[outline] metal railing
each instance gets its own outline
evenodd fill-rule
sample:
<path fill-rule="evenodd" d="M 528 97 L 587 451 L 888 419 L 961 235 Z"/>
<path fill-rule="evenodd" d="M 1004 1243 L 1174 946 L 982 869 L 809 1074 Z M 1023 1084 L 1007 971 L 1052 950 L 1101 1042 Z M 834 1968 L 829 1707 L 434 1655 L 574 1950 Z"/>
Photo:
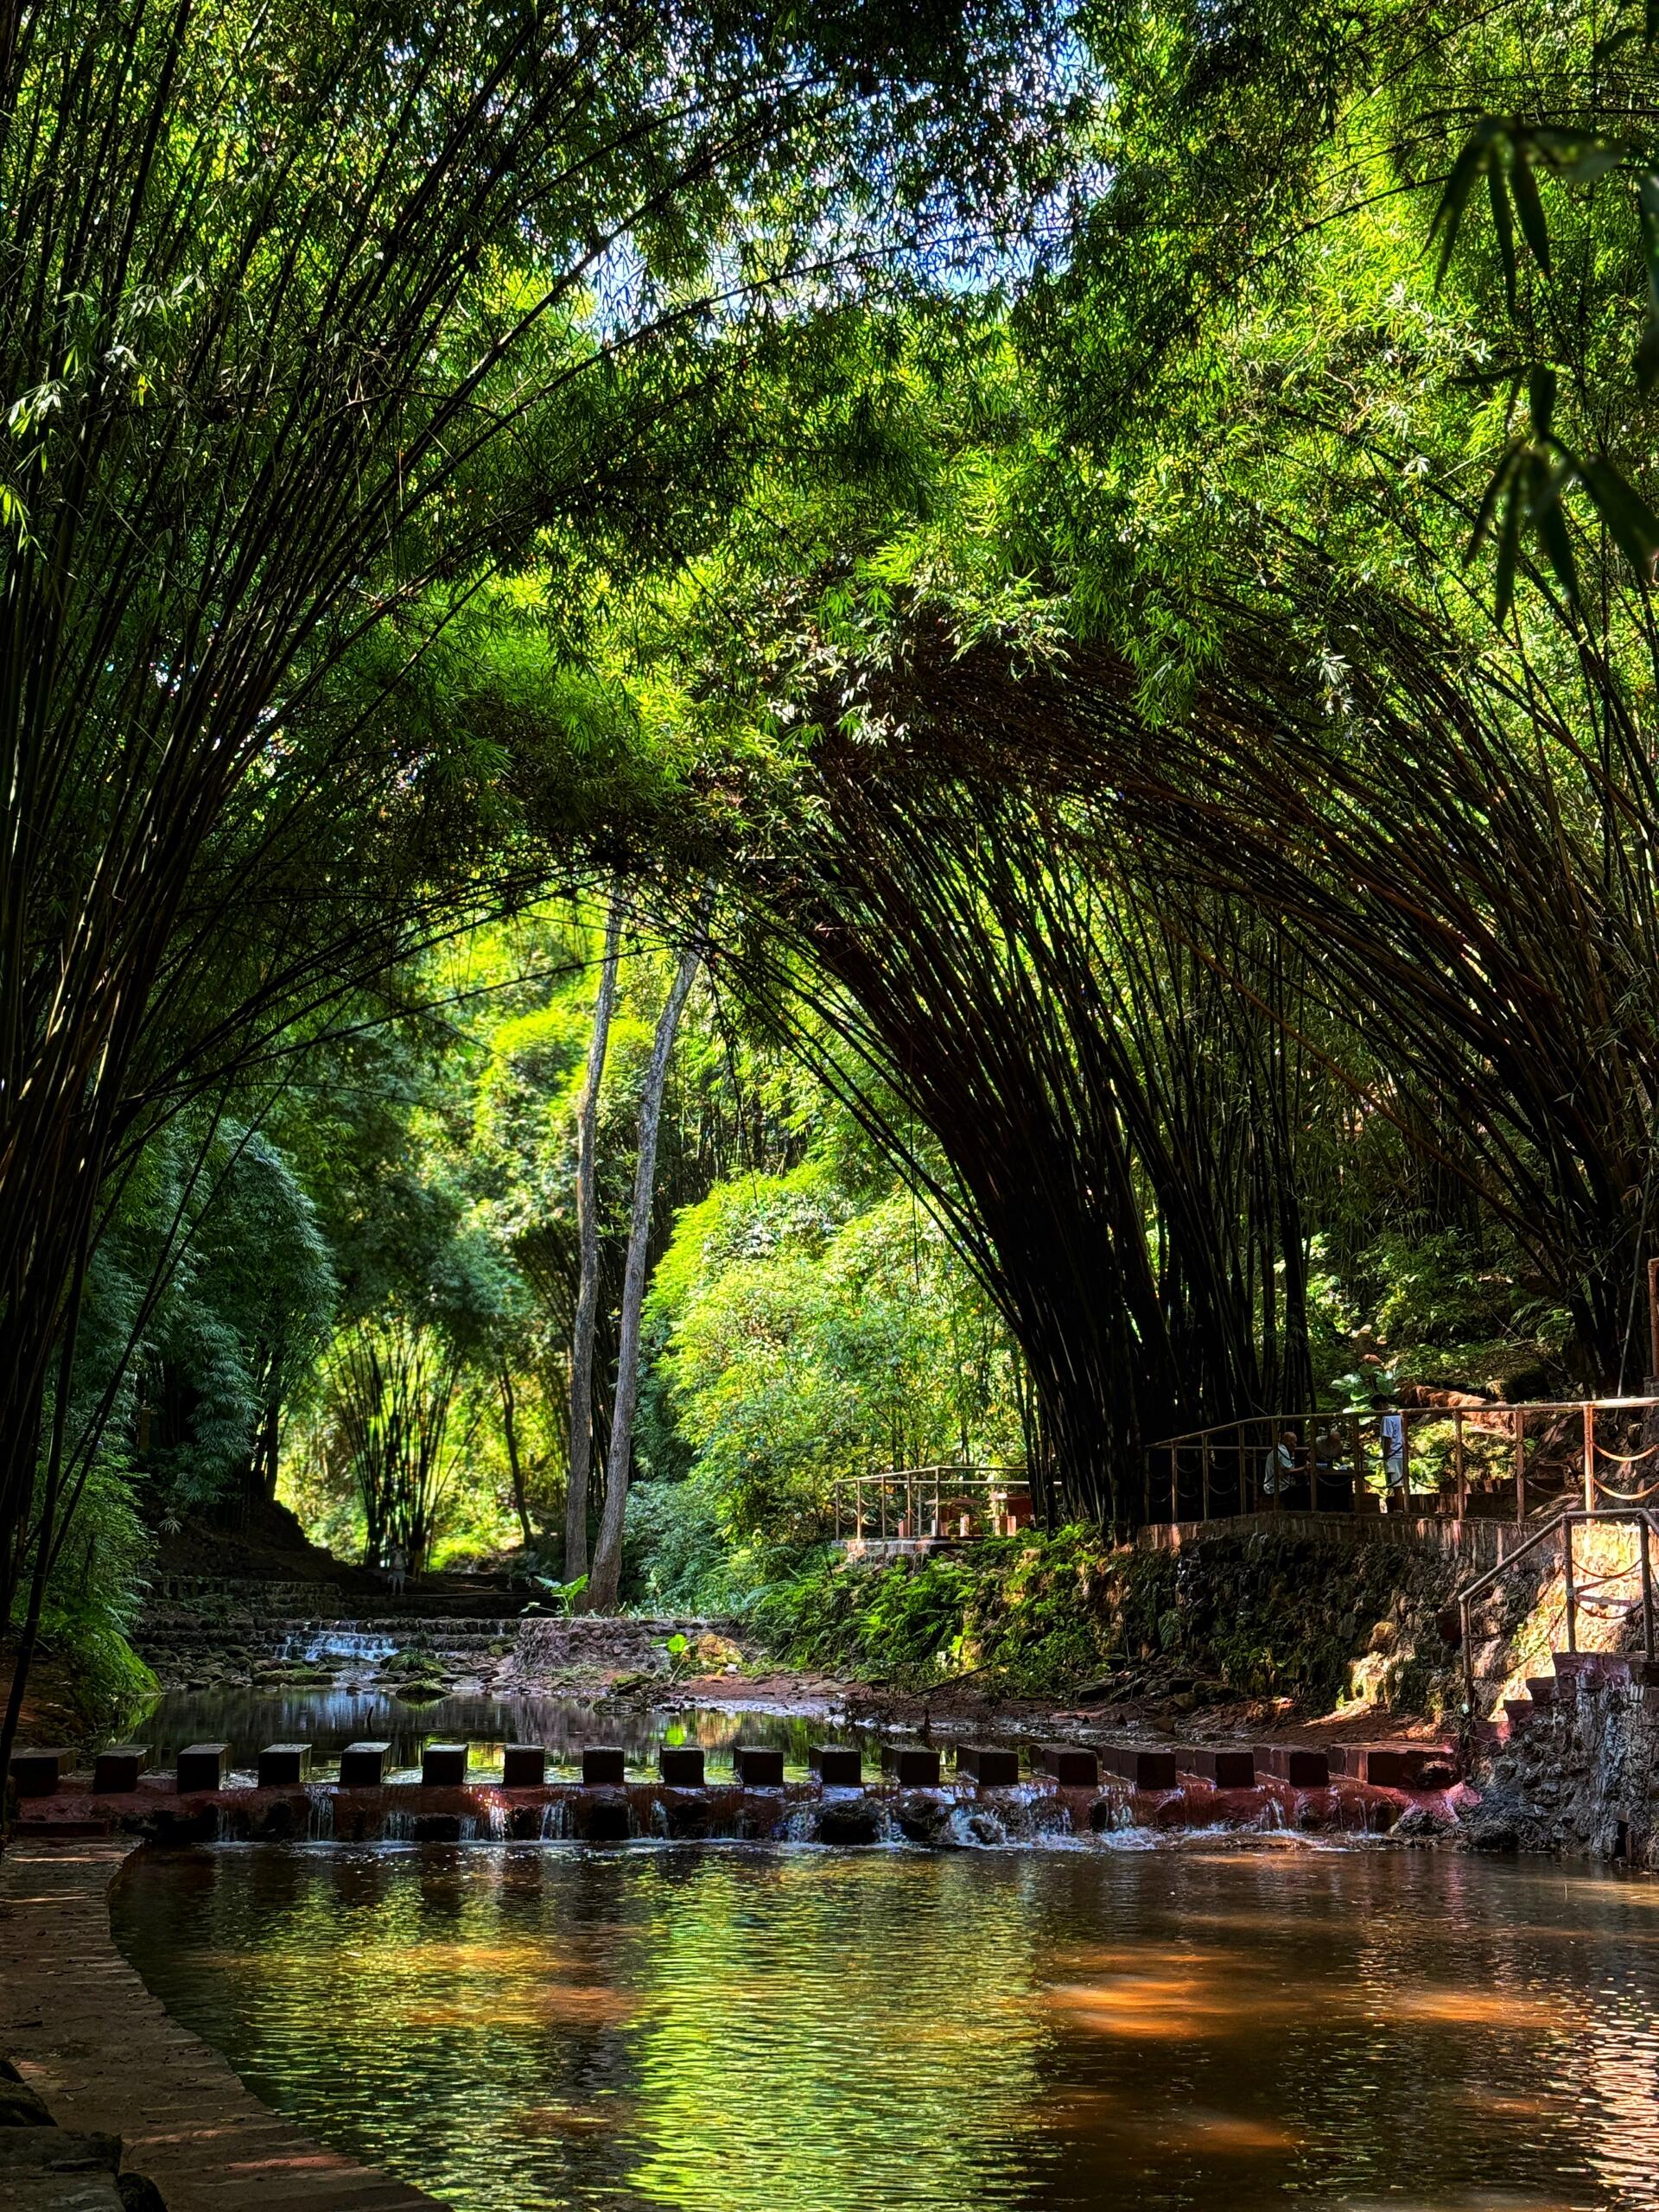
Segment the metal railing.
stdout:
<path fill-rule="evenodd" d="M 846 1542 L 925 1541 L 973 1541 L 1033 1525 L 1033 1503 L 1023 1469 L 941 1465 L 884 1471 L 841 1479 L 833 1485 L 836 1540 Z"/>
<path fill-rule="evenodd" d="M 1659 1493 L 1659 1397 L 1634 1396 L 1530 1404 L 1391 1407 L 1381 1413 L 1258 1415 L 1164 1439 L 1147 1447 L 1144 1465 L 1144 1519 L 1179 1522 L 1281 1510 L 1418 1512 L 1425 1516 L 1507 1516 L 1511 1499 L 1517 1524 L 1571 1491 L 1581 1494 L 1584 1508 L 1639 1506 Z"/>
<path fill-rule="evenodd" d="M 1581 1609 L 1630 1618 L 1640 1605 L 1644 1654 L 1649 1662 L 1656 1656 L 1652 1544 L 1659 1522 L 1646 1507 L 1568 1509 L 1557 1514 L 1514 1547 L 1498 1563 L 1476 1578 L 1457 1594 L 1466 1711 L 1471 1721 L 1477 1719 L 1472 1611 L 1475 1602 L 1501 1583 L 1522 1560 L 1560 1539 L 1562 1546 L 1567 1651 L 1577 1653 L 1579 1616 Z M 1574 1554 L 1574 1530 L 1590 1525 L 1635 1525 L 1637 1534 L 1637 1558 L 1627 1565 L 1585 1578 L 1580 1573 Z M 1607 1589 L 1634 1576 L 1639 1578 L 1639 1595 L 1626 1603 L 1606 1597 Z"/>

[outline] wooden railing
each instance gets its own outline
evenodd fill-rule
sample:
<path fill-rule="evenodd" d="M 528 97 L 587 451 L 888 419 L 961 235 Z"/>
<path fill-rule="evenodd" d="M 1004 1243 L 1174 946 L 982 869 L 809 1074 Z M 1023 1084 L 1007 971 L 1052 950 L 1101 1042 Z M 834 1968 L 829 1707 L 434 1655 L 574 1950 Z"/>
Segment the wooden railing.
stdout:
<path fill-rule="evenodd" d="M 1643 1396 L 1529 1404 L 1392 1407 L 1380 1413 L 1262 1415 L 1160 1440 L 1145 1452 L 1144 1519 L 1175 1522 L 1287 1510 L 1415 1512 L 1425 1516 L 1510 1515 L 1518 1523 L 1573 1495 L 1586 1510 L 1643 1505 L 1659 1497 L 1659 1399 Z"/>
<path fill-rule="evenodd" d="M 841 1480 L 834 1485 L 836 1540 L 846 1542 L 974 1541 L 1032 1525 L 1032 1498 L 1023 1469 L 963 1465 L 941 1465 L 883 1471 Z"/>
<path fill-rule="evenodd" d="M 1560 1542 L 1562 1553 L 1566 1651 L 1577 1652 L 1580 1611 L 1587 1605 L 1592 1612 L 1627 1619 L 1640 1611 L 1644 1657 L 1651 1662 L 1656 1654 L 1652 1545 L 1659 1527 L 1653 1514 L 1644 1506 L 1562 1510 L 1520 1541 L 1495 1566 L 1478 1576 L 1457 1594 L 1466 1713 L 1471 1720 L 1482 1719 L 1476 1707 L 1474 1605 L 1506 1579 L 1522 1560 L 1536 1557 Z M 1634 1526 L 1637 1556 L 1609 1572 L 1604 1567 L 1585 1577 L 1574 1554 L 1574 1530 L 1600 1526 Z M 1609 1598 L 1612 1587 L 1634 1579 L 1637 1588 L 1628 1599 Z"/>

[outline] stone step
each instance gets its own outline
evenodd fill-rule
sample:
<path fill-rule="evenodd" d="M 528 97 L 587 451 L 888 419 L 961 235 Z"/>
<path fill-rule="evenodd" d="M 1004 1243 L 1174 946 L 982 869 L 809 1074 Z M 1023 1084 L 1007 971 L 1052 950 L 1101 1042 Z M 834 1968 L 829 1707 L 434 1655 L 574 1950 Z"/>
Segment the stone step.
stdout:
<path fill-rule="evenodd" d="M 1449 1787 L 1458 1776 L 1457 1746 L 1441 1743 L 1395 1743 L 1371 1745 L 1348 1745 L 1332 1748 L 1330 1755 L 1333 1770 L 1351 1779 L 1366 1782 L 1377 1788 L 1420 1789 Z"/>

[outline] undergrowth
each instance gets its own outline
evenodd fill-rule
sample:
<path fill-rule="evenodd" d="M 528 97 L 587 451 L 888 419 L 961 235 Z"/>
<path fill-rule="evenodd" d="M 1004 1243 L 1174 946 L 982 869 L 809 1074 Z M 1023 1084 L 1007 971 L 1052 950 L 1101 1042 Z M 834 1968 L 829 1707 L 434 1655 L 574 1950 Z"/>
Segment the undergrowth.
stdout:
<path fill-rule="evenodd" d="M 1077 1527 L 983 1542 L 970 1553 L 861 1566 L 827 1548 L 756 1602 L 751 1621 L 774 1654 L 789 1663 L 920 1688 L 974 1675 L 1004 1696 L 1063 1697 L 1109 1674 L 1138 1673 L 1200 1698 L 1285 1696 L 1325 1710 L 1345 1694 L 1355 1662 L 1367 1660 L 1374 1692 L 1399 1710 L 1435 1710 L 1445 1698 L 1449 1656 L 1433 1622 L 1457 1580 L 1452 1560 L 1391 1545 L 1328 1542 L 1267 1530 L 1171 1552 L 1113 1547 L 1097 1530 Z"/>

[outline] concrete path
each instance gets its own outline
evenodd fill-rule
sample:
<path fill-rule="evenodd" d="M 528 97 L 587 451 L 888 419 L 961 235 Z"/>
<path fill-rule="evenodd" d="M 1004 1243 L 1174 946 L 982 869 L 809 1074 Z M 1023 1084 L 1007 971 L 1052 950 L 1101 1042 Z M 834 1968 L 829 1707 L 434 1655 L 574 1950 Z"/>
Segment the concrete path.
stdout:
<path fill-rule="evenodd" d="M 120 2135 L 126 2168 L 152 2179 L 171 2212 L 286 2212 L 313 2205 L 330 2212 L 431 2212 L 437 2200 L 321 2146 L 263 2105 L 210 2047 L 172 2020 L 117 1948 L 109 1927 L 108 1891 L 130 1846 L 124 1841 L 17 1842 L 0 1855 L 0 2044 L 65 2130 Z"/>

